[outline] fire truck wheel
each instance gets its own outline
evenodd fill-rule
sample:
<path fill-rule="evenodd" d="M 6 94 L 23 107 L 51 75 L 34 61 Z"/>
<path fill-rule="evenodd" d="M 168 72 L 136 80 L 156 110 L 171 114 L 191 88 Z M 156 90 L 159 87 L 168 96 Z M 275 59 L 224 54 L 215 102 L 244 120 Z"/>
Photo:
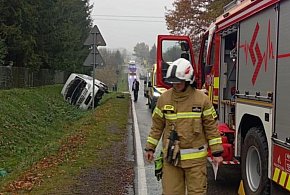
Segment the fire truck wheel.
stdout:
<path fill-rule="evenodd" d="M 261 194 L 266 195 L 270 194 L 270 181 L 268 178 L 268 146 L 266 137 L 263 132 L 264 131 L 262 127 L 252 127 L 248 132 L 245 138 L 242 151 L 242 170 L 241 170 L 244 187 L 246 194 L 259 195 Z"/>

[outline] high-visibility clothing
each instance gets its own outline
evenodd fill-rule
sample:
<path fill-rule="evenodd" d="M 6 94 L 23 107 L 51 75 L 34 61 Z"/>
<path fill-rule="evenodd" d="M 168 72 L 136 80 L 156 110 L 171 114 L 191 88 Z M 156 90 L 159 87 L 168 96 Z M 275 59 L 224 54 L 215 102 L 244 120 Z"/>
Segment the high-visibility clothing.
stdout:
<path fill-rule="evenodd" d="M 166 140 L 169 136 L 172 129 L 172 125 L 174 125 L 178 134 L 180 143 L 180 154 L 181 160 L 178 165 L 183 168 L 193 167 L 196 159 L 205 158 L 207 155 L 207 146 L 211 149 L 212 153 L 221 153 L 223 150 L 221 137 L 217 129 L 216 112 L 209 99 L 204 93 L 191 87 L 189 87 L 183 92 L 177 92 L 173 89 L 168 90 L 159 97 L 155 108 L 152 115 L 152 126 L 147 141 L 146 148 L 154 150 L 163 133 L 163 148 L 165 150 Z"/>
<path fill-rule="evenodd" d="M 197 159 L 195 164 L 191 167 L 187 168 L 183 168 L 174 166 L 171 165 L 166 162 L 164 163 L 163 168 L 162 184 L 163 192 L 162 194 L 167 195 L 206 195 L 207 189 L 207 177 L 206 158 L 200 158 L 202 159 Z"/>

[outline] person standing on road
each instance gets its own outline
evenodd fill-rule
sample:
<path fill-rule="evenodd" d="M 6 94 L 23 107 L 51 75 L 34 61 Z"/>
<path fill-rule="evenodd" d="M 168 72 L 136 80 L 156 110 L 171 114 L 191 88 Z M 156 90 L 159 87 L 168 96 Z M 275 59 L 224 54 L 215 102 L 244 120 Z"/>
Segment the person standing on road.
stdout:
<path fill-rule="evenodd" d="M 162 135 L 162 148 L 163 165 L 162 186 L 164 195 L 183 195 L 187 192 L 188 195 L 205 195 L 207 191 L 207 170 L 206 166 L 207 160 L 207 148 L 209 147 L 213 156 L 213 163 L 218 164 L 223 162 L 222 154 L 223 150 L 221 137 L 217 129 L 216 112 L 209 99 L 202 91 L 195 89 L 194 75 L 192 66 L 188 60 L 181 58 L 172 63 L 167 70 L 166 81 L 174 86 L 161 95 L 158 100 L 152 116 L 152 126 L 147 141 L 145 149 L 145 159 L 149 162 L 153 162 L 155 149 Z"/>
<path fill-rule="evenodd" d="M 132 90 L 134 94 L 134 102 L 136 102 L 138 98 L 139 85 L 139 81 L 135 78 L 132 85 Z"/>

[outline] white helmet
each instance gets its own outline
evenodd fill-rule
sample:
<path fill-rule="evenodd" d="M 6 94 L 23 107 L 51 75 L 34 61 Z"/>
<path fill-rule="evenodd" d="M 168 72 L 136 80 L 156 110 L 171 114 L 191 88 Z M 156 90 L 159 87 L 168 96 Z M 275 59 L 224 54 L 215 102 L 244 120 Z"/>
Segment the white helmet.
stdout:
<path fill-rule="evenodd" d="M 169 83 L 178 83 L 182 81 L 189 81 L 191 85 L 194 81 L 194 71 L 192 66 L 190 62 L 187 60 L 183 58 L 179 58 L 170 65 L 167 71 L 165 81 Z"/>

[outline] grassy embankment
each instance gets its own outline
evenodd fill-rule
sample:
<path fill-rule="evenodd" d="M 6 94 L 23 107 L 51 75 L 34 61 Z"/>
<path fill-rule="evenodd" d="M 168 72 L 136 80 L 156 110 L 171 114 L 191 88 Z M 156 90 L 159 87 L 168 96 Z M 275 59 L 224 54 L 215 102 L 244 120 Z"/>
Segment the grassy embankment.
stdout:
<path fill-rule="evenodd" d="M 100 105 L 94 112 L 90 111 L 82 111 L 72 106 L 65 102 L 60 94 L 62 86 L 56 85 L 30 89 L 20 89 L 4 90 L 0 91 L 0 173 L 5 176 L 0 177 L 0 193 L 9 193 L 13 192 L 20 193 L 42 194 L 69 185 L 74 182 L 73 177 L 78 175 L 83 169 L 98 165 L 98 157 L 102 152 L 103 149 L 110 146 L 114 143 L 122 140 L 126 137 L 129 106 L 129 96 L 125 94 L 125 98 L 116 98 L 116 93 L 105 94 L 102 99 Z M 122 91 L 127 90 L 127 79 L 121 78 L 122 82 L 120 83 L 118 91 Z M 110 166 L 110 159 L 107 159 L 106 166 Z M 118 132 L 110 131 L 110 128 L 118 129 Z M 99 168 L 105 167 L 102 162 Z"/>

